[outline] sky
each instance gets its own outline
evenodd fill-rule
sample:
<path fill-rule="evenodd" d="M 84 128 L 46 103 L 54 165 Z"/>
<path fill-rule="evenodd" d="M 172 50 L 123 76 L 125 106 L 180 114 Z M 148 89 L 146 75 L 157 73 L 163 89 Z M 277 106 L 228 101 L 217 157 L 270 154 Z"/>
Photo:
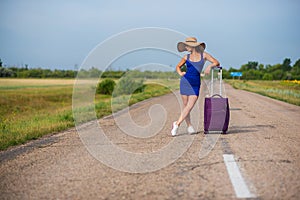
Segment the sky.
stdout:
<path fill-rule="evenodd" d="M 194 36 L 200 41 L 205 42 L 207 46 L 206 51 L 219 60 L 222 66 L 226 68 L 238 68 L 249 61 L 256 61 L 265 65 L 282 63 L 285 58 L 290 58 L 293 63 L 300 58 L 300 18 L 299 14 L 300 6 L 300 1 L 296 0 L 193 0 L 186 1 L 170 0 L 125 0 L 121 1 L 113 0 L 25 0 L 0 0 L 0 58 L 4 65 L 21 67 L 26 64 L 32 68 L 38 67 L 52 69 L 74 69 L 80 67 L 92 50 L 108 39 L 126 31 L 148 27 L 155 27 L 179 32 L 186 36 Z M 152 62 L 152 58 L 157 63 L 166 63 L 174 68 L 180 59 L 178 56 L 162 54 L 159 57 L 159 51 L 152 53 L 142 51 L 121 56 L 116 61 L 112 62 L 112 66 L 118 69 L 129 69 L 137 65 L 146 65 Z M 175 40 L 174 45 L 174 52 L 177 44 Z M 178 40 L 185 41 L 184 36 Z M 162 40 L 169 40 L 165 36 Z M 106 57 L 105 53 L 99 56 Z"/>

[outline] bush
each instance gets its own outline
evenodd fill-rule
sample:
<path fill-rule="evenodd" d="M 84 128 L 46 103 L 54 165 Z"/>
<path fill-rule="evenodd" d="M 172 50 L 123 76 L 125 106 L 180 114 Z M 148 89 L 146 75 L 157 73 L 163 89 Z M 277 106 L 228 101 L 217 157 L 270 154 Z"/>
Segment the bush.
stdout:
<path fill-rule="evenodd" d="M 263 80 L 273 80 L 273 75 L 270 73 L 265 73 L 263 76 Z"/>
<path fill-rule="evenodd" d="M 141 92 L 143 92 L 145 87 L 142 80 L 138 82 L 131 79 L 132 78 L 126 77 L 124 78 L 122 78 L 116 86 L 114 93 L 114 96 L 118 96 L 124 94 L 131 94 Z"/>
<path fill-rule="evenodd" d="M 15 74 L 11 69 L 0 67 L 0 77 L 14 77 Z"/>
<path fill-rule="evenodd" d="M 111 95 L 114 90 L 116 83 L 111 79 L 106 79 L 102 81 L 98 84 L 97 91 L 98 94 L 104 94 Z"/>

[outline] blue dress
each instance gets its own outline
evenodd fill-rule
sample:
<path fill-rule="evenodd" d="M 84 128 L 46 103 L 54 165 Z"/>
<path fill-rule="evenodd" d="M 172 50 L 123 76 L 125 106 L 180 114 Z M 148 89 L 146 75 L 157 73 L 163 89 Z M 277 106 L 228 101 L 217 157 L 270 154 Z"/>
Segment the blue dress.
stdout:
<path fill-rule="evenodd" d="M 203 53 L 201 53 L 201 60 L 197 62 L 190 61 L 190 54 L 187 55 L 186 66 L 187 66 L 187 70 L 185 75 L 181 78 L 180 83 L 180 94 L 189 96 L 190 95 L 194 95 L 199 96 L 199 92 L 201 83 L 200 74 L 203 68 L 205 61 L 203 57 Z"/>

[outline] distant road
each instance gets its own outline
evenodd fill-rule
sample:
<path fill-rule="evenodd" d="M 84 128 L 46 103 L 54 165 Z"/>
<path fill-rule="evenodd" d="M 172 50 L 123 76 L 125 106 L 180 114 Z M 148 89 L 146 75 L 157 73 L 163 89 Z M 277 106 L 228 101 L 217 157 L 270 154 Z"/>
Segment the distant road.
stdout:
<path fill-rule="evenodd" d="M 208 155 L 200 159 L 199 153 L 203 143 L 209 136 L 203 134 L 203 121 L 202 98 L 198 103 L 199 107 L 194 110 L 192 114 L 194 125 L 200 133 L 194 135 L 186 135 L 184 126 L 180 127 L 178 141 L 183 143 L 187 138 L 194 137 L 191 145 L 178 160 L 157 171 L 146 173 L 129 173 L 116 170 L 106 166 L 96 159 L 88 152 L 74 129 L 43 138 L 18 147 L 14 147 L 0 153 L 0 199 L 235 199 L 241 195 L 249 196 L 249 198 L 274 199 L 300 199 L 300 140 L 299 133 L 300 107 L 292 105 L 252 93 L 234 89 L 226 84 L 226 93 L 230 100 L 231 116 L 229 134 L 212 136 L 217 138 L 217 143 Z M 171 125 L 180 113 L 179 105 L 174 93 L 160 97 L 151 99 L 137 104 L 130 108 L 132 119 L 141 126 L 151 122 L 148 113 L 149 108 L 154 105 L 159 104 L 163 106 L 167 114 L 166 122 L 157 135 L 142 139 L 126 135 L 118 127 L 112 117 L 101 119 L 99 123 L 110 140 L 127 151 L 133 152 L 146 153 L 159 150 L 175 139 L 170 136 Z M 117 117 L 120 123 L 126 123 L 127 119 L 121 111 Z M 152 112 L 153 116 L 158 118 L 162 116 L 162 112 Z M 230 172 L 234 175 L 240 173 L 241 177 L 231 177 Z M 86 123 L 83 127 L 88 131 L 90 126 Z M 241 186 L 240 180 L 245 184 L 246 189 Z M 240 186 L 235 186 L 238 182 Z"/>

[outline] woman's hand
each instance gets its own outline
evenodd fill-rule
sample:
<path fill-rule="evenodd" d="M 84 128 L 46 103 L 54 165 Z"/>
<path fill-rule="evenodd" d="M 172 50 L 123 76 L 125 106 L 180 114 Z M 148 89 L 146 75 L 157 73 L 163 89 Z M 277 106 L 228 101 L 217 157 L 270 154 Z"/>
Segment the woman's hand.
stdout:
<path fill-rule="evenodd" d="M 209 75 L 210 73 L 211 67 L 208 66 L 205 70 L 204 73 L 205 75 Z"/>
<path fill-rule="evenodd" d="M 185 74 L 185 72 L 183 72 L 182 73 L 181 68 L 185 63 L 187 58 L 186 54 L 177 65 L 176 68 L 177 73 L 181 76 L 184 76 Z"/>
<path fill-rule="evenodd" d="M 182 77 L 183 76 L 187 73 L 185 72 L 181 72 L 179 75 Z"/>

